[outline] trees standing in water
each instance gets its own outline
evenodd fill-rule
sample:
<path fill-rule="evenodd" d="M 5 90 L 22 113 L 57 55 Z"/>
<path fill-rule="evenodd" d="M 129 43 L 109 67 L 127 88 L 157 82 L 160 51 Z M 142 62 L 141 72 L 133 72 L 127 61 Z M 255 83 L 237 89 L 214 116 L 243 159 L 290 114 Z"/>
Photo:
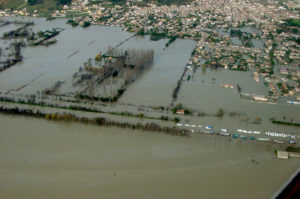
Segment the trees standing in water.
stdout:
<path fill-rule="evenodd" d="M 7 61 L 1 61 L 0 64 L 0 72 L 8 68 L 21 61 L 22 61 L 23 58 L 21 54 L 21 45 L 23 45 L 19 42 L 14 42 L 16 43 L 11 43 L 9 46 L 10 50 L 9 57 L 5 60 Z"/>
<path fill-rule="evenodd" d="M 125 92 L 125 87 L 130 83 L 136 80 L 143 72 L 146 68 L 150 67 L 154 57 L 154 50 L 143 50 L 129 49 L 125 50 L 117 48 L 113 48 L 109 46 L 106 53 L 102 55 L 101 52 L 95 56 L 95 64 L 93 64 L 93 59 L 89 59 L 88 61 L 84 63 L 84 68 L 80 68 L 78 72 L 73 75 L 73 86 L 82 86 L 86 89 L 80 93 L 81 98 L 90 99 L 99 99 L 99 97 L 101 101 L 115 101 Z M 94 91 L 102 82 L 109 78 L 118 78 L 124 82 L 123 85 L 117 85 L 118 88 L 115 88 L 114 92 L 111 92 L 111 96 L 102 96 L 100 97 L 94 96 Z"/>
<path fill-rule="evenodd" d="M 138 76 L 140 76 L 143 70 L 152 63 L 154 55 L 154 51 L 152 50 L 143 50 L 129 49 L 125 51 L 125 61 L 124 66 L 127 70 L 128 71 L 126 76 L 125 78 L 127 82 L 128 83 L 135 80 Z"/>

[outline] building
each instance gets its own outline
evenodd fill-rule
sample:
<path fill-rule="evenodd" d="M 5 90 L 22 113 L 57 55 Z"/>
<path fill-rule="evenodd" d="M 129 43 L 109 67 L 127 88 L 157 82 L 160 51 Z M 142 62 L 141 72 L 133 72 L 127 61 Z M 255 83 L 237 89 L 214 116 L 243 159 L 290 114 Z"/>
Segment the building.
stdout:
<path fill-rule="evenodd" d="M 234 88 L 234 85 L 232 84 L 222 84 L 219 86 L 226 88 Z"/>
<path fill-rule="evenodd" d="M 176 114 L 185 114 L 185 110 L 181 109 L 179 110 L 178 111 L 177 109 Z"/>
<path fill-rule="evenodd" d="M 288 159 L 288 152 L 284 151 L 277 151 L 277 154 L 278 158 L 284 159 Z"/>
<path fill-rule="evenodd" d="M 264 96 L 258 95 L 254 95 L 253 98 L 255 101 L 265 101 L 263 102 L 268 101 L 268 98 Z"/>

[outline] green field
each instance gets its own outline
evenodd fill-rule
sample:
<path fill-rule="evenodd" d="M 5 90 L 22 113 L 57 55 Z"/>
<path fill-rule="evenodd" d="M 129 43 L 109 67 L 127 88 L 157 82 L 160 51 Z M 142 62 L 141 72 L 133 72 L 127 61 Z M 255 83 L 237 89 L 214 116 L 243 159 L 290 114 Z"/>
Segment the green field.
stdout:
<path fill-rule="evenodd" d="M 55 0 L 42 0 L 41 3 L 40 3 L 33 5 L 29 5 L 23 0 L 4 0 L 0 1 L 0 8 L 5 9 L 15 9 L 19 10 L 25 8 L 30 12 L 32 13 L 36 9 L 40 11 L 38 13 L 40 17 L 49 17 L 52 12 L 57 9 L 61 8 L 61 5 L 57 5 L 57 1 Z"/>
<path fill-rule="evenodd" d="M 30 11 L 32 11 L 36 9 L 38 9 L 42 11 L 46 11 L 53 10 L 57 9 L 59 7 L 56 2 L 56 0 L 42 0 L 41 3 L 40 3 L 33 5 L 29 5 L 23 0 L 2 0 L 0 3 L 0 4 L 4 9 L 8 8 L 17 9 L 26 8 Z"/>
<path fill-rule="evenodd" d="M 0 6 L 4 9 L 8 8 L 12 8 L 14 9 L 18 8 L 23 5 L 27 5 L 26 4 L 24 0 L 4 0 L 0 1 Z"/>
<path fill-rule="evenodd" d="M 293 26 L 300 27 L 300 19 L 291 19 L 287 20 L 287 21 L 286 25 L 291 26 Z"/>

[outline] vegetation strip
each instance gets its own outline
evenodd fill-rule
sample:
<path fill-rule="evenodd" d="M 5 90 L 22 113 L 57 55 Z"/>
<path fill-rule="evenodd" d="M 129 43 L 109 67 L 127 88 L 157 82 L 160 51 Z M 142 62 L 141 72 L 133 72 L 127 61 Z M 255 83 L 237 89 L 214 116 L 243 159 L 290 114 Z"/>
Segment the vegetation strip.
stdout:
<path fill-rule="evenodd" d="M 281 121 L 273 120 L 272 123 L 275 124 L 288 125 L 298 127 L 300 127 L 300 123 L 285 122 Z"/>
<path fill-rule="evenodd" d="M 10 114 L 15 115 L 22 115 L 39 118 L 43 118 L 48 120 L 59 121 L 67 121 L 65 122 L 73 121 L 88 124 L 88 123 L 93 124 L 100 126 L 111 127 L 117 127 L 133 129 L 148 131 L 163 133 L 172 135 L 181 136 L 189 136 L 189 132 L 187 130 L 181 129 L 174 127 L 161 127 L 157 124 L 155 123 L 151 123 L 143 124 L 139 123 L 133 124 L 125 122 L 120 122 L 109 120 L 105 119 L 107 118 L 99 117 L 95 118 L 79 117 L 73 114 L 65 113 L 61 114 L 57 113 L 44 113 L 38 110 L 35 113 L 33 110 L 27 109 L 19 109 L 18 107 L 10 108 L 0 106 L 0 113 Z"/>
<path fill-rule="evenodd" d="M 141 113 L 137 114 L 136 115 L 129 112 L 106 112 L 99 110 L 82 107 L 77 105 L 63 106 L 49 104 L 43 103 L 34 103 L 26 102 L 21 100 L 17 101 L 12 100 L 12 99 L 0 97 L 0 102 L 9 103 L 21 104 L 23 105 L 36 106 L 48 108 L 52 108 L 63 109 L 78 111 L 85 112 L 98 113 L 114 115 L 125 117 L 141 118 L 145 119 L 158 120 L 166 120 L 171 121 L 178 122 L 181 120 L 180 119 L 176 117 L 172 119 L 162 115 L 160 118 L 150 117 L 145 115 Z"/>

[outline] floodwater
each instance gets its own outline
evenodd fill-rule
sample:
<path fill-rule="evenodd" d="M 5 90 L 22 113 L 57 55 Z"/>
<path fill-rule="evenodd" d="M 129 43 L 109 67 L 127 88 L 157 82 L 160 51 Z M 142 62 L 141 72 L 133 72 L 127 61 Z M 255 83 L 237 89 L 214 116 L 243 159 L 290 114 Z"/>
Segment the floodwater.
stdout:
<path fill-rule="evenodd" d="M 237 37 L 231 37 L 231 42 L 236 45 L 242 46 L 242 41 Z"/>
<path fill-rule="evenodd" d="M 56 28 L 61 28 L 66 29 L 56 36 L 57 43 L 48 47 L 30 47 L 22 48 L 23 62 L 16 65 L 0 73 L 0 92 L 17 89 L 27 84 L 29 84 L 18 92 L 20 93 L 27 94 L 35 93 L 51 87 L 58 81 L 67 81 L 67 86 L 62 92 L 72 90 L 71 85 L 72 75 L 90 58 L 94 58 L 100 51 L 104 53 L 108 46 L 115 46 L 133 35 L 132 33 L 125 32 L 116 27 L 92 26 L 85 29 L 80 27 L 73 28 L 66 24 L 66 19 L 58 19 L 51 21 L 47 21 L 42 18 L 25 18 L 24 21 L 34 21 L 35 25 L 32 28 L 34 32 Z M 168 40 L 162 40 L 154 42 L 150 41 L 149 37 L 135 37 L 118 47 L 125 50 L 129 48 L 134 49 L 154 49 L 155 55 L 153 65 L 143 76 L 136 81 L 139 82 L 131 85 L 120 101 L 146 105 L 160 104 L 161 105 L 168 105 L 171 100 L 172 90 L 183 71 L 186 64 L 195 45 L 195 42 L 188 40 L 178 40 L 172 44 L 165 51 L 163 49 Z M 0 28 L 0 32 L 10 31 L 14 25 L 11 25 Z"/>
<path fill-rule="evenodd" d="M 22 48 L 22 53 L 24 57 L 24 61 L 0 73 L 0 92 L 22 88 L 16 93 L 27 94 L 35 93 L 51 87 L 58 81 L 67 81 L 59 92 L 66 93 L 72 90 L 72 76 L 89 58 L 93 58 L 100 51 L 105 52 L 108 46 L 114 46 L 132 36 L 132 33 L 123 32 L 120 28 L 99 26 L 91 26 L 86 29 L 79 27 L 74 28 L 66 24 L 66 19 L 59 19 L 50 21 L 40 18 L 26 18 L 22 20 L 34 21 L 36 25 L 32 26 L 34 32 L 55 28 L 65 28 L 56 38 L 58 43 L 48 47 L 30 47 Z M 188 107 L 210 115 L 215 114 L 221 107 L 225 112 L 225 116 L 221 118 L 211 117 L 186 117 L 187 122 L 205 125 L 212 125 L 216 128 L 228 128 L 233 134 L 237 128 L 244 128 L 248 130 L 271 131 L 278 131 L 299 134 L 299 128 L 295 127 L 275 125 L 270 122 L 271 117 L 280 120 L 299 122 L 300 105 L 278 104 L 264 104 L 242 101 L 235 89 L 225 89 L 218 86 L 225 83 L 240 84 L 243 93 L 267 95 L 268 89 L 264 85 L 262 80 L 257 84 L 253 79 L 253 73 L 223 70 L 213 71 L 207 70 L 204 74 L 199 68 L 194 75 L 190 71 L 186 74 L 194 77 L 189 81 L 184 81 L 179 92 L 177 103 L 181 103 Z M 126 91 L 118 101 L 122 103 L 138 105 L 167 106 L 171 103 L 173 92 L 195 45 L 195 41 L 178 39 L 164 50 L 167 39 L 158 41 L 150 41 L 149 37 L 133 37 L 121 45 L 122 49 L 132 48 L 137 49 L 153 49 L 155 53 L 153 65 L 148 69 L 134 82 L 129 85 Z M 11 30 L 17 26 L 10 25 L 0 28 L 0 33 Z M 230 112 L 242 113 L 243 117 L 227 117 Z M 262 118 L 261 124 L 253 124 L 254 118 Z M 255 29 L 248 28 L 242 31 L 254 31 Z M 107 85 L 107 93 L 110 93 L 110 87 Z M 259 47 L 259 40 L 254 44 Z"/>
<path fill-rule="evenodd" d="M 58 81 L 66 81 L 60 93 L 66 93 L 72 90 L 72 76 L 89 58 L 93 58 L 100 51 L 105 52 L 108 46 L 114 46 L 132 36 L 132 33 L 123 32 L 120 28 L 99 26 L 91 26 L 86 29 L 79 27 L 74 28 L 66 24 L 66 19 L 59 19 L 50 21 L 40 18 L 26 18 L 22 20 L 34 21 L 36 25 L 32 26 L 34 32 L 55 28 L 65 28 L 56 38 L 58 43 L 48 47 L 30 47 L 22 48 L 22 53 L 24 57 L 24 61 L 0 73 L 0 92 L 4 92 L 19 89 L 16 93 L 27 94 L 35 93 L 51 87 Z M 253 73 L 223 70 L 213 71 L 207 70 L 204 74 L 199 68 L 194 75 L 190 71 L 186 74 L 194 77 L 189 81 L 184 81 L 179 92 L 177 103 L 181 103 L 190 108 L 201 111 L 210 115 L 215 114 L 219 108 L 225 109 L 225 115 L 222 119 L 213 117 L 192 118 L 186 117 L 189 122 L 205 125 L 212 125 L 216 128 L 227 128 L 234 132 L 238 128 L 245 128 L 250 130 L 271 131 L 280 131 L 298 134 L 300 129 L 296 127 L 273 125 L 269 119 L 273 118 L 280 120 L 299 122 L 300 105 L 278 104 L 264 104 L 242 101 L 236 90 L 220 88 L 219 84 L 230 83 L 240 85 L 243 93 L 267 95 L 268 91 L 262 80 L 257 84 L 253 79 Z M 132 48 L 137 49 L 153 49 L 155 53 L 153 65 L 148 69 L 134 82 L 128 86 L 126 91 L 118 101 L 122 103 L 138 105 L 167 106 L 171 103 L 173 92 L 195 45 L 195 41 L 178 39 L 164 50 L 167 39 L 158 41 L 150 41 L 149 37 L 133 37 L 121 45 L 122 49 Z M 228 117 L 229 112 L 237 112 L 243 114 L 243 118 L 237 117 Z M 0 27 L 0 33 L 13 29 L 15 25 Z M 262 118 L 262 124 L 253 124 L 254 118 Z M 252 27 L 242 31 L 256 31 Z M 107 85 L 107 94 L 111 88 Z M 259 40 L 254 44 L 259 47 Z"/>
<path fill-rule="evenodd" d="M 152 133 L 114 128 L 101 128 L 96 126 L 73 123 L 51 122 L 39 119 L 0 115 L 0 198 L 142 198 L 269 198 L 289 177 L 300 165 L 299 159 L 280 160 L 275 157 L 273 150 L 284 147 L 267 143 L 252 142 L 215 136 L 193 134 L 191 139 Z M 99 51 L 104 52 L 108 46 L 114 46 L 133 35 L 130 33 L 122 32 L 120 28 L 97 26 L 92 26 L 86 29 L 80 27 L 74 28 L 65 24 L 65 19 L 50 21 L 43 19 L 25 19 L 35 21 L 34 31 L 56 28 L 65 28 L 56 38 L 58 42 L 52 46 L 46 47 L 22 48 L 24 61 L 0 73 L 0 91 L 3 92 L 29 84 L 18 92 L 25 94 L 34 93 L 53 86 L 56 81 L 68 80 L 89 58 L 93 58 Z M 262 82 L 254 84 L 250 73 L 226 71 L 208 71 L 202 74 L 199 69 L 192 80 L 183 82 L 177 101 L 187 106 L 213 115 L 221 107 L 227 115 L 230 111 L 244 112 L 252 119 L 257 116 L 264 118 L 261 125 L 246 123 L 238 118 L 225 117 L 218 119 L 210 116 L 201 118 L 193 117 L 186 117 L 189 122 L 214 125 L 215 127 L 233 130 L 242 126 L 251 130 L 276 130 L 298 133 L 297 128 L 277 126 L 270 124 L 269 117 L 275 116 L 280 120 L 283 114 L 297 122 L 300 108 L 290 105 L 275 105 L 257 104 L 241 101 L 235 90 L 219 88 L 220 83 L 230 83 L 239 84 L 245 92 L 261 94 L 267 92 Z M 181 75 L 195 45 L 193 41 L 178 39 L 164 50 L 164 45 L 168 40 L 150 41 L 148 37 L 134 37 L 119 47 L 124 48 L 151 49 L 155 51 L 154 64 L 142 76 L 129 86 L 119 101 L 139 105 L 161 105 L 166 106 L 170 104 L 173 90 Z M 0 29 L 0 34 L 15 27 L 11 25 Z"/>
<path fill-rule="evenodd" d="M 207 69 L 206 72 L 202 72 L 199 68 L 194 75 L 190 70 L 186 75 L 193 75 L 190 81 L 188 81 L 186 76 L 179 93 L 177 103 L 182 103 L 183 105 L 210 115 L 216 114 L 219 109 L 223 109 L 225 114 L 223 118 L 219 118 L 206 116 L 196 119 L 190 118 L 190 122 L 205 125 L 213 125 L 216 129 L 221 128 L 227 128 L 235 132 L 238 128 L 242 128 L 250 130 L 285 132 L 294 133 L 300 136 L 298 127 L 285 126 L 272 124 L 273 123 L 269 120 L 274 117 L 278 120 L 283 120 L 284 115 L 287 122 L 293 120 L 296 122 L 300 122 L 299 113 L 300 115 L 300 107 L 296 105 L 286 104 L 269 104 L 246 101 L 241 100 L 236 88 L 232 89 L 228 88 L 222 88 L 220 84 L 229 84 L 238 85 L 242 88 L 242 93 L 247 93 L 261 95 L 266 95 L 268 88 L 264 86 L 263 81 L 255 82 L 252 77 L 253 73 L 251 72 L 246 72 L 222 70 L 211 70 Z M 241 113 L 242 117 L 231 117 L 228 115 L 232 112 Z M 261 124 L 254 124 L 255 117 L 262 118 Z"/>
<path fill-rule="evenodd" d="M 252 33 L 253 35 L 253 33 L 257 34 L 261 34 L 261 31 L 255 27 L 247 26 L 245 27 L 243 27 L 239 29 L 243 32 Z"/>
<path fill-rule="evenodd" d="M 204 135 L 187 138 L 114 128 L 102 128 L 91 125 L 84 125 L 75 123 L 51 122 L 45 120 L 15 116 L 0 115 L 0 198 L 13 199 L 20 198 L 25 199 L 48 198 L 150 198 L 270 198 L 292 174 L 300 166 L 300 159 L 294 158 L 286 160 L 277 159 L 273 152 L 275 145 L 267 144 L 229 141 L 222 137 L 217 138 Z"/>
<path fill-rule="evenodd" d="M 54 85 L 55 82 L 70 79 L 75 72 L 90 58 L 94 58 L 100 51 L 105 52 L 108 46 L 114 46 L 118 44 L 131 36 L 131 33 L 123 32 L 120 28 L 97 26 L 92 26 L 86 29 L 80 27 L 74 28 L 66 24 L 66 19 L 59 19 L 51 21 L 47 21 L 42 18 L 25 18 L 25 20 L 34 21 L 35 25 L 31 27 L 35 32 L 42 30 L 46 30 L 54 28 L 62 28 L 66 29 L 63 31 L 56 37 L 57 43 L 48 47 L 30 47 L 22 48 L 23 62 L 16 65 L 6 70 L 0 74 L 0 91 L 4 91 L 19 88 L 27 83 L 36 78 L 38 78 L 19 92 L 26 94 L 41 91 Z M 70 57 L 68 57 L 77 51 L 79 52 Z M 2 27 L 0 29 L 4 29 L 7 27 Z"/>
<path fill-rule="evenodd" d="M 254 48 L 263 49 L 264 48 L 264 44 L 261 40 L 257 39 L 253 39 L 251 40 Z"/>
<path fill-rule="evenodd" d="M 136 82 L 129 86 L 127 90 L 120 99 L 119 102 L 132 103 L 138 105 L 145 105 L 168 106 L 172 99 L 172 94 L 173 90 L 176 86 L 177 82 L 184 70 L 184 68 L 190 57 L 192 51 L 195 46 L 195 42 L 190 40 L 184 40 L 178 39 L 167 48 L 168 49 L 163 50 L 165 45 L 168 40 L 162 40 L 154 42 L 150 41 L 149 37 L 142 38 L 138 37 L 140 38 L 133 39 L 127 42 L 125 45 L 130 48 L 138 46 L 143 49 L 143 47 L 153 49 L 155 50 L 155 54 L 153 66 L 140 78 Z"/>

